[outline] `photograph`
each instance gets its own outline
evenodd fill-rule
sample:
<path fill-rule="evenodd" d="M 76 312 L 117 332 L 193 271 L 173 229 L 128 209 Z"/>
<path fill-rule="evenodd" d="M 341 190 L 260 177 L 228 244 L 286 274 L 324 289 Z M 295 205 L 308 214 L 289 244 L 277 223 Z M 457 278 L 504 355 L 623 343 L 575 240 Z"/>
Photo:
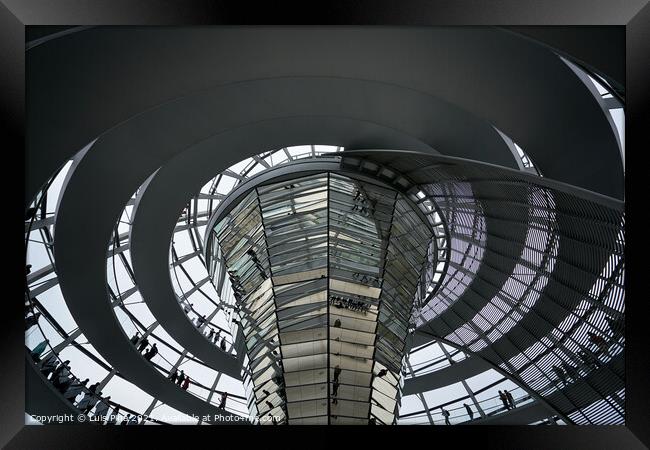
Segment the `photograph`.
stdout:
<path fill-rule="evenodd" d="M 131 432 L 116 425 L 182 430 L 210 424 L 241 437 L 247 427 L 281 441 L 333 426 L 351 435 L 393 429 L 434 440 L 443 432 L 452 443 L 470 434 L 484 448 L 649 448 L 647 390 L 648 365 L 642 260 L 626 273 L 626 222 L 643 222 L 639 212 L 630 220 L 625 136 L 641 140 L 648 129 L 639 111 L 647 112 L 650 8 L 645 0 L 624 2 L 582 1 L 562 12 L 556 2 L 507 2 L 503 11 L 482 7 L 460 11 L 448 2 L 407 2 L 400 7 L 381 1 L 367 11 L 357 4 L 323 9 L 322 19 L 293 17 L 276 24 L 261 17 L 269 4 L 244 21 L 245 10 L 188 2 L 188 12 L 121 7 L 109 12 L 109 2 L 61 1 L 61 9 L 46 1 L 4 1 L 5 46 L 13 45 L 6 75 L 21 85 L 18 100 L 7 81 L 7 102 L 15 100 L 20 114 L 6 120 L 17 133 L 14 191 L 23 187 L 24 306 L 21 319 L 7 317 L 3 391 L 7 406 L 5 448 L 104 448 L 87 440 Z M 636 283 L 629 314 L 625 296 L 630 280 Z M 647 143 L 628 145 L 644 154 Z M 643 162 L 628 166 L 636 174 Z"/>

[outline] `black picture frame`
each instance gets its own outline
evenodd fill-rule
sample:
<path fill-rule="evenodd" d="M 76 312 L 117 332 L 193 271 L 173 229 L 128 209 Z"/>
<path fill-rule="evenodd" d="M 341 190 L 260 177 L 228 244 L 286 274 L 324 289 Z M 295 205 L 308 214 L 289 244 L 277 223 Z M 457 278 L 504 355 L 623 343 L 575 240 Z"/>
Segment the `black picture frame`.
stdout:
<path fill-rule="evenodd" d="M 385 445 L 463 445 L 469 439 L 473 445 L 491 448 L 647 448 L 650 444 L 648 377 L 650 373 L 644 305 L 644 240 L 642 236 L 645 189 L 632 188 L 631 182 L 644 178 L 643 154 L 648 148 L 648 107 L 650 96 L 650 8 L 647 0 L 614 1 L 608 0 L 443 0 L 418 1 L 362 0 L 328 3 L 286 1 L 279 4 L 198 0 L 56 0 L 5 0 L 0 5 L 2 120 L 12 144 L 4 144 L 6 187 L 11 206 L 5 210 L 12 233 L 7 235 L 17 252 L 6 259 L 5 280 L 12 290 L 6 296 L 2 342 L 0 443 L 8 448 L 56 448 L 115 447 L 131 443 L 136 435 L 146 439 L 167 439 L 171 434 L 211 440 L 218 446 L 233 445 L 223 434 L 231 427 L 157 427 L 132 427 L 127 432 L 117 427 L 98 427 L 83 425 L 24 426 L 24 333 L 17 281 L 24 278 L 21 260 L 25 253 L 18 235 L 24 208 L 23 199 L 16 194 L 20 181 L 9 179 L 9 172 L 17 172 L 15 165 L 24 164 L 25 114 L 25 27 L 36 25 L 66 26 L 73 25 L 280 25 L 303 24 L 423 26 L 493 25 L 511 27 L 568 54 L 580 54 L 586 64 L 599 50 L 582 44 L 576 35 L 587 36 L 601 27 L 625 27 L 627 169 L 626 174 L 626 231 L 627 291 L 626 426 L 483 427 L 374 427 L 371 432 L 349 428 L 327 429 L 323 440 L 311 428 L 279 427 L 270 430 L 257 430 L 276 445 L 288 444 L 329 446 L 348 441 L 355 434 L 367 436 Z M 236 439 L 243 439 L 242 428 L 236 428 Z M 371 445 L 360 438 L 358 445 Z"/>

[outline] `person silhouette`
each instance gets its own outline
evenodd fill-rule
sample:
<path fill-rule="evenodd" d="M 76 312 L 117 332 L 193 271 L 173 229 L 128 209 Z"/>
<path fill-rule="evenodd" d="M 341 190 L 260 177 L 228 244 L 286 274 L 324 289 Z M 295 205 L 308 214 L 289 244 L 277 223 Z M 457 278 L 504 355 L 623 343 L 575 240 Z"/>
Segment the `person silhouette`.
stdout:
<path fill-rule="evenodd" d="M 465 408 L 469 417 L 470 417 L 470 421 L 473 420 L 473 412 L 469 405 L 468 405 L 465 403 L 463 403 L 463 405 Z"/>
<path fill-rule="evenodd" d="M 442 407 L 441 408 L 440 407 L 442 416 L 443 415 L 445 422 L 446 425 L 450 425 L 450 423 L 449 419 L 450 413 Z"/>

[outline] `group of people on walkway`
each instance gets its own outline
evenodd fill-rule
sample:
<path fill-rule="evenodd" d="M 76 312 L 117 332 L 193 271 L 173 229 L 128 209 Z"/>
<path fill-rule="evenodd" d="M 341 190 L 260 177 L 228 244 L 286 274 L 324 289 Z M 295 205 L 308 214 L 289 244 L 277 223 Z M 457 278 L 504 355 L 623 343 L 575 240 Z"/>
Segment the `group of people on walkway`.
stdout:
<path fill-rule="evenodd" d="M 218 343 L 221 350 L 225 352 L 227 348 L 226 343 L 226 339 L 225 337 L 221 337 L 221 331 L 220 329 L 215 332 L 214 328 L 210 327 L 209 326 L 209 331 L 206 335 L 206 336 L 210 341 L 216 345 Z"/>
<path fill-rule="evenodd" d="M 516 408 L 516 405 L 513 397 L 511 393 L 508 391 L 504 389 L 503 391 L 498 390 L 499 396 L 506 410 L 507 409 L 508 410 Z"/>
<path fill-rule="evenodd" d="M 207 330 L 203 333 L 210 342 L 214 344 L 219 346 L 222 351 L 226 351 L 227 347 L 227 343 L 225 337 L 221 337 L 221 329 L 215 330 L 209 323 L 205 315 L 203 315 L 198 317 L 194 320 L 191 321 L 197 329 L 201 329 L 204 325 Z M 191 304 L 186 304 L 183 308 L 184 312 L 189 316 L 190 311 L 193 311 L 193 303 L 189 303 Z"/>
<path fill-rule="evenodd" d="M 176 384 L 182 388 L 183 390 L 187 390 L 189 386 L 190 382 L 190 377 L 184 374 L 184 370 L 181 370 L 179 374 L 177 370 L 174 370 L 174 372 L 170 374 L 169 378 L 171 382 Z"/>
<path fill-rule="evenodd" d="M 138 351 L 143 354 L 144 358 L 150 361 L 154 356 L 158 354 L 158 349 L 156 343 L 149 347 L 149 341 L 147 337 L 141 339 L 139 331 L 134 334 L 130 340 L 133 345 L 137 347 Z"/>
<path fill-rule="evenodd" d="M 578 350 L 576 354 L 577 365 L 572 365 L 565 361 L 561 361 L 550 368 L 555 375 L 554 383 L 560 383 L 564 386 L 581 378 L 581 371 L 587 373 L 592 370 L 601 368 L 604 363 L 603 357 L 611 356 L 611 347 L 624 337 L 624 320 L 623 316 L 616 318 L 607 316 L 605 320 L 608 326 L 611 336 L 607 336 L 603 333 L 587 332 L 588 343 L 589 347 L 584 347 Z"/>
<path fill-rule="evenodd" d="M 98 382 L 88 386 L 89 379 L 80 380 L 70 372 L 70 360 L 61 361 L 55 353 L 51 352 L 48 356 L 41 361 L 35 360 L 37 363 L 40 361 L 39 368 L 41 373 L 63 397 L 79 410 L 83 414 L 88 414 L 94 409 L 93 418 L 95 423 L 115 424 L 117 420 L 120 409 L 119 405 L 115 406 L 111 415 L 109 417 L 108 412 L 111 407 L 110 402 L 110 396 L 104 397 L 100 389 L 101 383 Z M 40 356 L 43 347 L 40 343 L 35 350 Z M 135 423 L 137 423 L 137 419 L 134 415 Z"/>
<path fill-rule="evenodd" d="M 214 328 L 210 327 L 209 330 L 208 334 L 206 336 L 209 340 L 215 344 L 219 341 L 221 333 L 221 329 L 215 332 Z"/>
<path fill-rule="evenodd" d="M 604 337 L 591 332 L 586 333 L 593 348 L 584 348 L 579 350 L 576 354 L 579 360 L 577 365 L 572 365 L 565 361 L 562 361 L 558 364 L 554 364 L 551 368 L 555 375 L 555 383 L 561 383 L 565 386 L 571 382 L 576 381 L 581 378 L 581 370 L 588 372 L 593 369 L 598 369 L 604 364 L 599 357 L 609 355 L 611 345 L 613 344 L 613 340 L 620 338 L 623 332 L 622 323 L 613 319 L 608 318 L 608 323 L 612 332 L 612 340 L 605 339 Z"/>
<path fill-rule="evenodd" d="M 120 412 L 120 406 L 116 405 L 110 415 L 108 413 L 111 407 L 110 402 L 110 396 L 103 397 L 101 391 L 97 392 L 101 383 L 97 382 L 88 387 L 89 379 L 80 380 L 72 375 L 70 371 L 70 360 L 61 362 L 56 354 L 52 352 L 40 363 L 40 371 L 64 397 L 83 414 L 89 414 L 94 408 L 93 423 L 117 424 L 118 416 Z M 179 371 L 175 370 L 168 378 L 183 389 L 187 390 L 190 383 L 190 377 L 184 374 L 184 370 Z M 136 415 L 127 414 L 119 424 L 124 425 L 134 425 L 139 423 Z M 45 340 L 31 352 L 38 355 L 42 354 L 49 341 Z M 219 408 L 225 409 L 228 396 L 228 392 L 223 392 L 220 399 Z M 41 360 L 34 359 L 37 363 Z"/>
<path fill-rule="evenodd" d="M 557 377 L 557 381 L 561 381 L 565 385 L 572 381 L 579 380 L 580 376 L 579 370 L 575 367 L 563 361 L 562 360 L 561 365 L 562 366 L 554 365 L 551 368 Z"/>
<path fill-rule="evenodd" d="M 504 389 L 503 391 L 499 390 L 499 397 L 503 403 L 505 409 L 508 410 L 516 408 L 515 400 L 510 392 Z M 450 418 L 450 413 L 444 407 L 440 407 L 441 414 L 443 417 L 446 425 L 451 425 L 449 418 Z M 470 406 L 466 403 L 463 403 L 463 407 L 464 407 L 466 411 L 470 421 L 474 419 L 474 412 Z"/>

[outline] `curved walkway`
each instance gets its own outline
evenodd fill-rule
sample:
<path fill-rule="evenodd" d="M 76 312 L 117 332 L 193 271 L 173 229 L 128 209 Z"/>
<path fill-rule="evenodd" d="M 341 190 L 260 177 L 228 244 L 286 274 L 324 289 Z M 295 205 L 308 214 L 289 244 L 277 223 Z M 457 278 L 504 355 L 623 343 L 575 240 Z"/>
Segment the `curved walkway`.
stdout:
<path fill-rule="evenodd" d="M 91 29 L 44 43 L 28 51 L 27 57 L 31 71 L 26 91 L 40 94 L 29 97 L 28 119 L 32 133 L 27 143 L 27 199 L 31 199 L 39 187 L 59 165 L 96 136 L 151 108 L 194 92 L 225 84 L 263 77 L 322 76 L 365 79 L 402 87 L 448 102 L 467 112 L 466 119 L 481 118 L 513 138 L 529 155 L 546 176 L 622 199 L 623 173 L 615 134 L 595 98 L 574 74 L 550 49 L 518 35 L 494 28 L 414 28 L 338 29 L 335 34 L 326 28 L 292 30 L 257 27 L 253 29 L 210 28 L 148 29 Z M 506 153 L 494 152 L 481 136 L 470 133 L 471 142 L 459 153 L 458 129 L 445 126 L 446 117 L 438 115 L 436 147 L 447 154 L 472 158 L 466 151 L 473 151 L 477 159 L 497 163 L 508 160 Z M 428 116 L 405 117 L 410 112 L 398 101 L 390 114 L 413 124 Z M 260 94 L 252 103 L 239 103 L 251 109 L 268 107 L 269 99 Z M 201 119 L 201 111 L 188 111 L 189 117 Z M 363 103 L 372 107 L 373 97 L 368 95 Z M 424 130 L 417 137 L 424 138 L 434 130 Z M 236 102 L 230 105 L 234 114 L 238 108 Z M 288 90 L 284 96 L 299 95 Z M 52 89 L 52 80 L 57 80 L 56 89 Z M 323 94 L 318 103 L 328 100 Z"/>

